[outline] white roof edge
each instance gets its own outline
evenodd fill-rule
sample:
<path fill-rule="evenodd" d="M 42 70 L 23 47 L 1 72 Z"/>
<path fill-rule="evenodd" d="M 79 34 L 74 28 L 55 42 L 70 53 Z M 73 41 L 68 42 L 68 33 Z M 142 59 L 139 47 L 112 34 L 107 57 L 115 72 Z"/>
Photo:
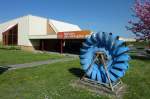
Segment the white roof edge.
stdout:
<path fill-rule="evenodd" d="M 49 19 L 49 23 L 55 31 L 56 33 L 61 32 L 75 31 L 81 31 L 81 29 L 78 25 L 72 24 L 65 22 L 51 19 Z"/>
<path fill-rule="evenodd" d="M 38 16 L 30 14 L 29 14 L 25 16 L 30 16 L 42 18 L 46 19 L 50 21 L 53 20 L 51 21 L 56 21 L 69 24 L 72 25 L 74 25 L 80 27 L 78 25 L 67 22 L 55 19 L 47 18 L 49 17 L 45 18 L 47 17 Z"/>
<path fill-rule="evenodd" d="M 81 31 L 81 29 L 78 25 L 65 22 L 57 20 L 47 18 L 39 16 L 31 15 L 33 14 L 29 14 L 27 15 L 13 19 L 6 21 L 2 23 L 0 23 L 0 25 L 5 24 L 10 21 L 13 21 L 18 20 L 18 22 L 15 23 L 18 23 L 19 21 L 20 19 L 21 21 L 21 18 L 33 16 L 34 17 L 42 18 L 48 20 L 50 25 L 51 25 L 54 30 L 56 33 L 61 32 L 74 31 Z"/>
<path fill-rule="evenodd" d="M 13 18 L 9 20 L 7 20 L 3 22 L 0 23 L 0 25 L 3 24 L 8 23 L 6 22 L 18 20 L 22 18 L 30 16 L 31 15 L 23 15 L 25 16 L 16 17 L 18 18 Z"/>
<path fill-rule="evenodd" d="M 25 16 L 31 17 L 29 16 L 40 18 L 44 19 L 48 19 L 48 18 L 40 16 L 32 15 L 33 14 L 29 14 Z"/>
<path fill-rule="evenodd" d="M 123 37 L 119 37 L 119 40 L 128 41 L 133 41 L 133 42 L 137 40 L 134 38 L 129 38 L 125 37 L 127 38 Z"/>
<path fill-rule="evenodd" d="M 67 24 L 69 26 L 65 26 L 69 28 L 70 26 L 70 30 L 68 28 L 66 31 L 76 31 L 80 31 L 81 29 L 78 25 L 69 23 L 67 22 L 62 21 L 49 18 L 38 16 L 33 15 L 31 14 L 26 15 L 30 17 L 31 16 L 40 18 L 47 19 L 49 23 L 53 29 L 56 33 L 61 32 L 65 32 L 64 30 L 66 29 L 61 29 L 60 30 L 61 26 L 57 24 L 55 24 L 56 22 L 61 24 L 65 24 L 63 25 Z M 73 30 L 71 30 L 72 27 Z M 74 28 L 73 29 L 73 27 L 74 27 Z M 62 30 L 63 31 L 61 31 L 61 30 Z"/>
<path fill-rule="evenodd" d="M 50 21 L 51 20 L 60 22 L 65 23 L 72 25 L 76 25 L 75 24 L 71 24 L 71 23 L 58 20 L 52 19 L 47 17 L 47 18 L 46 17 L 38 16 L 30 14 L 28 14 L 23 16 L 22 16 L 8 20 L 1 23 L 0 24 L 6 23 L 7 22 L 11 20 L 11 21 L 14 20 L 19 19 L 25 17 L 31 17 L 29 16 L 37 17 L 41 18 L 48 19 Z M 78 26 L 77 24 L 76 26 Z"/>
<path fill-rule="evenodd" d="M 16 25 L 18 24 L 13 24 L 11 25 L 10 25 L 5 29 L 2 31 L 2 33 L 5 32 L 10 29 Z"/>
<path fill-rule="evenodd" d="M 51 21 L 57 21 L 62 23 L 66 23 L 72 25 L 78 26 L 78 25 L 67 22 L 59 20 L 51 19 L 48 20 Z"/>
<path fill-rule="evenodd" d="M 55 32 L 56 33 L 58 33 L 58 31 L 51 21 L 49 19 L 48 21 L 50 25 L 53 29 Z"/>
<path fill-rule="evenodd" d="M 57 35 L 28 35 L 29 37 L 29 39 L 57 39 Z"/>

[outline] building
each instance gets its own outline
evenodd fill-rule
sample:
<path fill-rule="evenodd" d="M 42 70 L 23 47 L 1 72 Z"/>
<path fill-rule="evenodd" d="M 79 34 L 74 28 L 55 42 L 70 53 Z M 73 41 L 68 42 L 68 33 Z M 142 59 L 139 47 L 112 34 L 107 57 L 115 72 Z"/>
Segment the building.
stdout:
<path fill-rule="evenodd" d="M 134 38 L 130 38 L 120 37 L 119 40 L 122 40 L 126 42 L 136 42 L 136 39 Z"/>
<path fill-rule="evenodd" d="M 73 52 L 71 51 L 79 52 L 80 47 L 82 42 L 85 38 L 86 36 L 90 35 L 91 32 L 88 30 L 81 30 L 79 26 L 72 24 L 60 21 L 45 18 L 31 15 L 26 15 L 28 16 L 25 16 L 8 21 L 0 24 L 0 41 L 1 41 L 3 45 L 17 45 L 21 47 L 22 49 L 27 50 L 33 51 L 36 50 L 56 51 L 63 53 L 64 51 Z"/>

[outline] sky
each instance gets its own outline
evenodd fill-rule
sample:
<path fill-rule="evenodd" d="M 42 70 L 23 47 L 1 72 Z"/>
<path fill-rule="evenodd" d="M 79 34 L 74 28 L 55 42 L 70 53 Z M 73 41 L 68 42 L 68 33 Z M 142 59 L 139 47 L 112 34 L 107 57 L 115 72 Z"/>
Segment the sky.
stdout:
<path fill-rule="evenodd" d="M 133 19 L 132 14 L 133 16 L 133 12 L 131 9 L 134 3 L 134 0 L 1 0 L 0 5 L 0 23 L 16 18 L 22 16 L 30 14 L 32 15 L 45 17 L 47 18 L 54 19 L 79 25 L 82 29 L 93 30 L 91 31 L 98 32 L 111 32 L 120 36 L 132 38 L 135 36 L 133 34 L 124 27 L 128 25 L 128 20 Z"/>

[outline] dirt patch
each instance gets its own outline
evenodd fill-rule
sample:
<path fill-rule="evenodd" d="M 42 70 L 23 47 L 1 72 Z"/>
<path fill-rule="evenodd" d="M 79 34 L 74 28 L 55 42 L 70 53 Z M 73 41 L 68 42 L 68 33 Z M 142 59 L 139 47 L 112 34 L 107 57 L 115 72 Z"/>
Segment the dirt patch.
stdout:
<path fill-rule="evenodd" d="M 122 99 L 124 94 L 126 93 L 127 85 L 123 84 L 123 83 L 118 85 L 118 86 L 114 88 L 114 92 L 113 92 L 108 88 L 102 85 L 100 85 L 92 84 L 82 80 L 75 80 L 71 82 L 71 86 L 75 88 L 80 88 L 85 89 L 96 94 L 97 95 L 103 96 L 107 96 L 111 99 Z"/>

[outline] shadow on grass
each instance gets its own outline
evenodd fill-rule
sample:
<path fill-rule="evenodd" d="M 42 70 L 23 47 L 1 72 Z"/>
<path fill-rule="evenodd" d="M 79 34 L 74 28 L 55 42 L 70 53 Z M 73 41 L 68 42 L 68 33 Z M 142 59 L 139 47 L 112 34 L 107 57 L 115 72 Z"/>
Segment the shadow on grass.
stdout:
<path fill-rule="evenodd" d="M 132 59 L 136 59 L 143 60 L 150 60 L 150 56 L 144 56 L 134 55 L 130 55 Z"/>
<path fill-rule="evenodd" d="M 1 74 L 8 70 L 10 68 L 8 67 L 0 67 L 0 74 Z"/>
<path fill-rule="evenodd" d="M 82 77 L 84 75 L 84 71 L 82 69 L 78 68 L 70 68 L 69 71 L 71 73 L 77 77 Z"/>

